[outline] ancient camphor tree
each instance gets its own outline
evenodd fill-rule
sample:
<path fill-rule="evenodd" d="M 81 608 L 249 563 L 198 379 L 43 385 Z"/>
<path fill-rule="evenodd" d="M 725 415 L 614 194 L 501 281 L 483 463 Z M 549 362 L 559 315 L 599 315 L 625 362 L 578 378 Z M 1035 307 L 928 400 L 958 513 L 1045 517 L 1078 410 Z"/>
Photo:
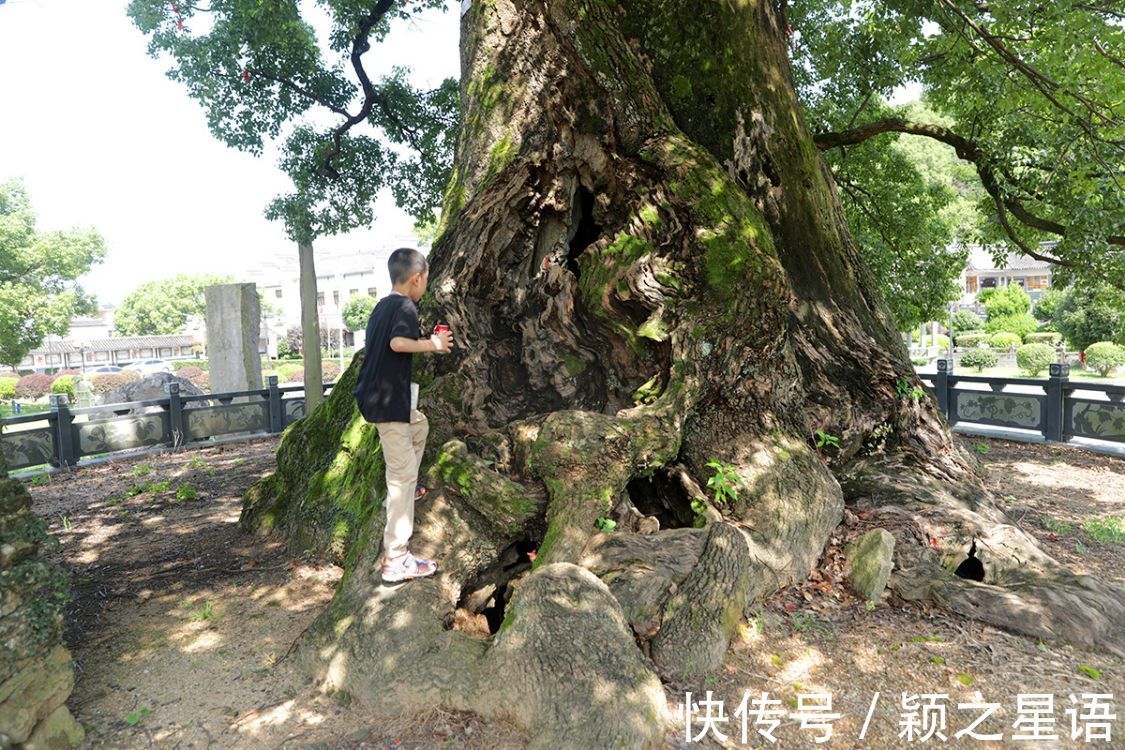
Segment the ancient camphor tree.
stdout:
<path fill-rule="evenodd" d="M 460 351 L 417 368 L 431 429 L 426 467 L 432 490 L 418 505 L 414 547 L 441 560 L 441 574 L 392 589 L 378 584 L 383 466 L 375 431 L 358 416 L 351 394 L 358 356 L 324 404 L 285 432 L 278 451 L 278 470 L 247 493 L 244 528 L 287 531 L 294 549 L 329 549 L 347 568 L 334 600 L 294 645 L 294 656 L 329 688 L 347 691 L 378 712 L 440 705 L 510 720 L 527 730 L 533 747 L 656 747 L 662 742 L 663 679 L 687 679 L 720 666 L 733 630 L 757 598 L 808 575 L 847 503 L 897 536 L 894 588 L 903 598 L 932 600 L 957 612 L 1040 637 L 1063 637 L 1117 652 L 1125 652 L 1125 591 L 1098 580 L 1074 575 L 1048 556 L 996 506 L 930 400 L 901 397 L 896 382 L 917 382 L 882 300 L 848 233 L 833 180 L 797 104 L 782 11 L 761 1 L 703 3 L 491 0 L 473 3 L 462 18 L 462 125 L 423 311 L 426 325 L 446 320 L 457 333 Z M 743 488 L 734 501 L 719 505 L 703 490 L 715 459 L 730 466 Z M 974 539 L 986 571 L 983 585 L 952 575 Z M 839 447 L 814 448 L 816 430 L 836 436 Z"/>

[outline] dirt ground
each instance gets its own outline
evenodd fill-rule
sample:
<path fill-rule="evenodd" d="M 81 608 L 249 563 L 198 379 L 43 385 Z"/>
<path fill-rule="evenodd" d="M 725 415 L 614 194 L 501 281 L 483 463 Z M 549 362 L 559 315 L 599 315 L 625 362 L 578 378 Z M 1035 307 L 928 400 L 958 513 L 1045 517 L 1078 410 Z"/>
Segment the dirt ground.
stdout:
<path fill-rule="evenodd" d="M 165 454 L 82 469 L 29 485 L 36 505 L 62 543 L 57 557 L 73 574 L 73 588 L 66 637 L 79 671 L 70 706 L 87 731 L 87 748 L 521 748 L 524 743 L 512 728 L 445 711 L 376 721 L 344 696 L 322 695 L 286 659 L 288 647 L 330 598 L 341 571 L 321 559 L 289 555 L 281 544 L 241 535 L 236 528 L 242 491 L 273 468 L 275 438 L 218 448 Z M 899 748 L 911 743 L 902 735 L 903 694 L 938 694 L 928 715 L 946 719 L 929 743 L 952 747 L 1124 747 L 1125 660 L 1059 643 L 1039 643 L 888 595 L 871 611 L 839 584 L 843 537 L 863 526 L 863 519 L 848 517 L 809 582 L 761 602 L 759 615 L 743 626 L 722 671 L 689 684 L 667 686 L 669 707 L 681 710 L 687 690 L 696 704 L 689 728 L 681 717 L 668 717 L 668 747 L 764 747 Z M 961 440 L 982 460 L 990 484 L 1019 525 L 1037 537 L 1050 552 L 1077 570 L 1125 583 L 1125 539 L 1100 532 L 1099 519 L 1125 517 L 1125 462 L 1075 449 L 972 438 Z M 1083 693 L 1113 694 L 1112 742 L 1071 741 L 1071 694 L 1081 701 Z M 1017 695 L 1052 694 L 1058 742 L 1016 742 Z M 736 710 L 745 695 L 759 699 L 764 691 L 783 713 L 771 745 L 750 719 L 745 743 Z M 799 695 L 831 693 L 835 734 L 821 746 L 813 741 L 821 732 L 798 726 Z M 954 736 L 985 710 L 958 709 L 966 703 L 997 703 L 1000 707 L 975 731 L 1002 734 L 1000 742 Z M 719 742 L 705 720 L 707 690 L 727 720 L 712 723 L 728 737 Z M 864 737 L 858 739 L 873 698 L 876 706 Z"/>

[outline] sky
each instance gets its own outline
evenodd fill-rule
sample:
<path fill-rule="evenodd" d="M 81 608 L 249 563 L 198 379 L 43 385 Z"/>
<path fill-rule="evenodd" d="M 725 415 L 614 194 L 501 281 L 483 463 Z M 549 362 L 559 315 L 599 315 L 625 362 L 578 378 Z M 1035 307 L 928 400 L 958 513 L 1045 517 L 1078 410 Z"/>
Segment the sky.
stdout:
<path fill-rule="evenodd" d="M 262 212 L 272 197 L 288 190 L 288 181 L 276 167 L 273 153 L 258 158 L 226 147 L 210 135 L 202 111 L 181 86 L 165 77 L 166 63 L 148 56 L 145 39 L 125 14 L 127 0 L 5 0 L 0 9 L 0 181 L 22 177 L 43 230 L 93 227 L 106 239 L 107 258 L 80 282 L 103 303 L 117 304 L 140 283 L 181 273 L 224 273 L 239 277 L 263 259 L 297 252 L 279 223 L 266 221 Z M 433 11 L 395 27 L 387 41 L 368 54 L 368 70 L 376 76 L 394 64 L 411 67 L 416 85 L 435 86 L 444 78 L 459 76 L 459 13 L 453 2 L 448 12 Z M 413 242 L 413 220 L 396 207 L 388 191 L 377 199 L 375 228 L 317 241 L 316 251 L 373 249 Z M 916 90 L 896 91 L 895 101 L 917 98 Z"/>
<path fill-rule="evenodd" d="M 182 87 L 165 76 L 167 64 L 148 55 L 146 40 L 126 15 L 127 0 L 6 0 L 0 7 L 0 182 L 22 177 L 37 215 L 40 231 L 92 227 L 106 239 L 107 259 L 80 282 L 103 303 L 117 304 L 141 282 L 184 273 L 227 273 L 238 277 L 262 259 L 297 252 L 278 222 L 267 221 L 262 213 L 272 197 L 288 190 L 289 183 L 268 154 L 259 158 L 227 148 L 210 134 L 202 111 Z M 369 52 L 371 74 L 386 73 L 392 63 L 413 68 L 415 84 L 436 86 L 444 77 L 459 77 L 459 14 L 453 9 L 445 13 L 429 12 L 407 24 L 396 25 L 387 41 Z M 397 208 L 388 192 L 377 199 L 375 228 L 317 241 L 316 251 L 373 248 L 413 241 L 413 220 Z"/>

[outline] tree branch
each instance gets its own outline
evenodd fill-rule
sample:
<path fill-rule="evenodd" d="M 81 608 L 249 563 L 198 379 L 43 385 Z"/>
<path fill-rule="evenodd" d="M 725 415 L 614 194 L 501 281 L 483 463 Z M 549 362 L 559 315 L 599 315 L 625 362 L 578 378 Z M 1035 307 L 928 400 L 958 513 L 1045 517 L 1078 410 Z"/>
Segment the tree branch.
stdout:
<path fill-rule="evenodd" d="M 889 132 L 897 132 L 933 138 L 953 147 L 959 158 L 974 163 L 983 185 L 996 204 L 1001 223 L 1012 240 L 1023 252 L 1031 257 L 1075 269 L 1074 264 L 1061 259 L 1048 257 L 1030 249 L 1016 234 L 1011 227 L 1007 216 L 1009 212 L 1027 226 L 1042 231 L 1062 236 L 1066 234 L 1066 227 L 1056 222 L 1036 216 L 1026 209 L 1018 200 L 1006 195 L 994 171 L 987 154 L 974 142 L 957 134 L 945 127 L 893 118 L 873 122 L 841 133 L 824 133 L 814 136 L 814 142 L 821 151 L 862 142 L 874 136 Z M 1125 236 L 1110 235 L 1105 239 L 1109 244 L 1125 246 Z"/>
<path fill-rule="evenodd" d="M 362 63 L 362 55 L 370 49 L 369 35 L 371 31 L 385 16 L 393 4 L 393 0 L 379 0 L 370 14 L 362 18 L 353 42 L 350 60 L 360 82 L 364 96 L 363 103 L 358 113 L 347 116 L 344 122 L 333 131 L 333 146 L 325 153 L 323 165 L 326 172 L 334 178 L 339 178 L 339 173 L 331 163 L 340 152 L 342 136 L 354 126 L 366 120 L 377 101 L 379 96 Z"/>
<path fill-rule="evenodd" d="M 290 80 L 279 78 L 256 68 L 249 67 L 245 69 L 248 74 L 278 83 L 301 96 L 325 107 L 331 111 L 346 118 L 351 116 L 346 110 L 333 104 L 321 96 L 304 88 Z"/>

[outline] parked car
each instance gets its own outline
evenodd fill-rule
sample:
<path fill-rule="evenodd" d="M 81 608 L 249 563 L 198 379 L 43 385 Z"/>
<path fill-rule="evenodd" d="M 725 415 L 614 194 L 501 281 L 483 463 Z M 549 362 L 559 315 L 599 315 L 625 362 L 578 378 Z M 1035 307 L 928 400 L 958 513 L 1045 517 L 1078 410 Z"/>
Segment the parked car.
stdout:
<path fill-rule="evenodd" d="M 160 359 L 147 359 L 131 363 L 125 367 L 127 369 L 136 371 L 143 376 L 164 372 L 170 373 L 174 370 L 172 364 Z"/>
<path fill-rule="evenodd" d="M 123 368 L 113 365 L 104 365 L 97 368 L 85 371 L 87 375 L 110 374 L 115 374 L 123 372 Z"/>

